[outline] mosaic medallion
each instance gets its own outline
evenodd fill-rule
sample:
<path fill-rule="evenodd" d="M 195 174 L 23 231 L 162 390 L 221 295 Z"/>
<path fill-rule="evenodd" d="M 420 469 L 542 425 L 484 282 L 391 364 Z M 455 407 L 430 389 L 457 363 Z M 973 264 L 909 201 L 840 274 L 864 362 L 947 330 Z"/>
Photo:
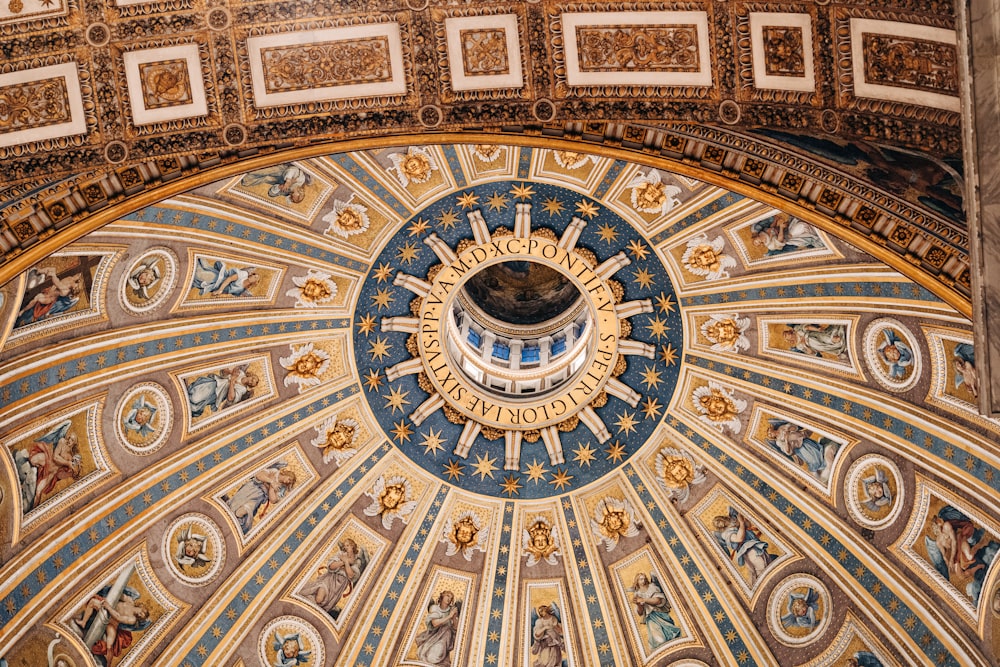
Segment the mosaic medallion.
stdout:
<path fill-rule="evenodd" d="M 474 492 L 495 496 L 539 498 L 572 490 L 617 468 L 646 441 L 661 418 L 675 386 L 682 336 L 676 299 L 666 270 L 646 240 L 629 223 L 594 200 L 558 186 L 507 181 L 476 186 L 438 199 L 410 219 L 376 258 L 360 297 L 356 320 L 355 356 L 370 406 L 388 438 L 414 462 L 440 478 Z"/>
<path fill-rule="evenodd" d="M 779 641 L 790 646 L 809 644 L 821 636 L 829 624 L 831 616 L 830 595 L 823 583 L 811 575 L 801 574 L 787 578 L 774 589 L 768 603 L 768 622 L 771 630 Z"/>
<path fill-rule="evenodd" d="M 164 533 L 162 549 L 163 558 L 168 563 L 171 573 L 181 581 L 188 584 L 204 584 L 212 581 L 220 571 L 225 559 L 225 542 L 217 525 L 207 516 L 197 513 L 188 513 L 179 517 L 172 522 Z"/>
<path fill-rule="evenodd" d="M 867 527 L 875 529 L 887 527 L 898 516 L 903 506 L 904 494 L 899 470 L 892 461 L 884 457 L 870 454 L 861 457 L 850 466 L 845 481 L 845 497 L 850 515 L 857 522 Z"/>
<path fill-rule="evenodd" d="M 912 388 L 920 378 L 922 370 L 920 348 L 913 334 L 898 321 L 888 318 L 882 318 L 869 323 L 864 335 L 864 351 L 866 362 L 877 382 L 891 391 L 901 392 Z"/>
<path fill-rule="evenodd" d="M 119 401 L 116 409 L 115 428 L 119 443 L 132 453 L 139 455 L 148 455 L 156 451 L 168 439 L 173 423 L 173 411 L 171 402 L 164 388 L 157 383 L 147 382 L 135 385 L 126 392 Z"/>
<path fill-rule="evenodd" d="M 281 616 L 268 623 L 260 634 L 258 647 L 261 667 L 296 667 L 303 664 L 312 665 L 324 665 L 324 646 L 318 633 L 313 626 L 301 619 L 293 616 Z"/>
<path fill-rule="evenodd" d="M 173 251 L 166 248 L 155 248 L 144 253 L 129 266 L 120 285 L 120 302 L 126 312 L 135 315 L 141 315 L 151 312 L 161 305 L 173 290 L 177 277 L 177 261 Z"/>

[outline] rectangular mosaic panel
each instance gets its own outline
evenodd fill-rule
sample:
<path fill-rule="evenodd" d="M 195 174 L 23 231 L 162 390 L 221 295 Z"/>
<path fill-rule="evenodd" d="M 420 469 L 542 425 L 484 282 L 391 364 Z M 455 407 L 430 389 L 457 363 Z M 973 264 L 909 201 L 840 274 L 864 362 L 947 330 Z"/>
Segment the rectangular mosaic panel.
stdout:
<path fill-rule="evenodd" d="M 193 102 L 193 97 L 188 69 L 187 59 L 173 59 L 165 61 L 142 63 L 138 65 L 142 86 L 142 90 L 145 109 L 153 109 L 185 105 Z"/>
<path fill-rule="evenodd" d="M 764 48 L 766 74 L 770 76 L 806 76 L 802 28 L 797 26 L 762 26 L 762 32 Z"/>
<path fill-rule="evenodd" d="M 508 57 L 506 31 L 498 29 L 486 30 L 460 30 L 463 69 L 466 76 L 506 75 L 510 73 L 510 69 Z"/>
<path fill-rule="evenodd" d="M 300 45 L 291 45 L 263 49 L 261 53 L 266 91 L 271 94 L 325 87 L 388 82 L 392 77 L 388 39 L 384 36 L 374 36 L 362 39 L 337 40 Z"/>
<path fill-rule="evenodd" d="M 0 87 L 0 133 L 9 133 L 71 122 L 71 111 L 65 77 L 53 77 L 44 79 L 14 84 Z"/>
<path fill-rule="evenodd" d="M 864 52 L 867 56 L 863 66 L 866 83 L 908 88 L 929 92 L 953 95 L 958 95 L 957 49 L 955 45 L 942 42 L 894 35 L 866 33 L 862 35 Z"/>
<path fill-rule="evenodd" d="M 655 26 L 633 25 L 589 25 L 576 27 L 580 72 L 632 71 L 641 72 L 673 71 L 678 72 L 697 72 L 699 68 L 697 25 L 661 25 Z"/>

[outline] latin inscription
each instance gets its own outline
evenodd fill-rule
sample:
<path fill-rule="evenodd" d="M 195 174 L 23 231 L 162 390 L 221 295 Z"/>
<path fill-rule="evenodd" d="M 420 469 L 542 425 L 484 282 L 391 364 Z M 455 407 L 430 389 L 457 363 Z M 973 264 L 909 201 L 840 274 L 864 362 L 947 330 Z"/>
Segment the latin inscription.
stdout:
<path fill-rule="evenodd" d="M 476 421 L 509 429 L 533 429 L 559 423 L 589 403 L 606 382 L 617 360 L 618 322 L 612 293 L 582 259 L 545 239 L 505 237 L 467 250 L 439 273 L 422 305 L 419 341 L 422 360 L 428 375 L 438 390 L 455 408 Z M 512 401 L 502 402 L 471 383 L 458 371 L 453 369 L 442 344 L 443 322 L 450 304 L 450 297 L 466 276 L 487 265 L 511 259 L 515 257 L 530 257 L 560 270 L 574 279 L 583 291 L 587 292 L 596 311 L 596 345 L 589 358 L 587 368 L 568 386 L 536 403 L 524 405 Z"/>

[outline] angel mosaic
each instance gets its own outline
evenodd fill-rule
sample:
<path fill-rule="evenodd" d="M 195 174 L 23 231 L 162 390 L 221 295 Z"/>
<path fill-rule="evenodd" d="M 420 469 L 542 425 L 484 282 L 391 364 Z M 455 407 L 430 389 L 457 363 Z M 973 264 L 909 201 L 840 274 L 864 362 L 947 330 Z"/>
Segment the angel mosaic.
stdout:
<path fill-rule="evenodd" d="M 274 633 L 272 648 L 275 653 L 275 659 L 271 667 L 295 667 L 299 665 L 309 663 L 313 651 L 305 650 L 300 633 L 294 633 L 283 635 L 276 629 Z"/>
<path fill-rule="evenodd" d="M 880 659 L 873 653 L 869 651 L 856 651 L 853 655 L 848 657 L 845 663 L 845 667 L 885 667 Z"/>
<path fill-rule="evenodd" d="M 882 339 L 877 346 L 877 355 L 884 365 L 889 379 L 897 381 L 905 381 L 912 372 L 911 367 L 914 361 L 914 353 L 906 341 L 890 328 L 881 329 Z"/>
<path fill-rule="evenodd" d="M 283 198 L 294 204 L 300 203 L 306 199 L 306 187 L 312 183 L 313 179 L 310 174 L 294 163 L 284 163 L 245 174 L 240 181 L 241 186 L 250 188 L 262 185 L 269 186 L 265 194 L 271 198 Z"/>
<path fill-rule="evenodd" d="M 159 254 L 151 254 L 148 258 L 141 259 L 138 264 L 132 267 L 126 282 L 129 289 L 128 293 L 135 305 L 140 305 L 150 302 L 158 291 L 158 285 L 163 277 L 164 269 L 163 264 L 166 258 Z"/>
<path fill-rule="evenodd" d="M 725 242 L 723 236 L 718 236 L 710 241 L 707 235 L 703 233 L 691 238 L 687 243 L 681 259 L 683 267 L 694 275 L 703 277 L 707 280 L 715 280 L 729 278 L 728 270 L 737 266 L 736 260 L 731 256 L 724 253 Z"/>
<path fill-rule="evenodd" d="M 557 565 L 557 557 L 561 555 L 558 533 L 554 531 L 551 523 L 546 517 L 537 516 L 529 520 L 527 527 L 522 530 L 522 549 L 527 558 L 526 566 L 531 567 L 542 561 L 552 565 Z"/>
<path fill-rule="evenodd" d="M 954 385 L 955 389 L 963 388 L 972 396 L 973 400 L 977 400 L 979 393 L 979 378 L 976 368 L 974 346 L 967 343 L 957 343 L 954 348 L 952 365 L 954 369 Z"/>
<path fill-rule="evenodd" d="M 784 213 L 779 213 L 771 217 L 755 222 L 751 227 L 751 241 L 754 246 L 762 250 L 769 256 L 789 253 L 807 249 L 819 249 L 826 248 L 824 241 L 813 226 L 797 218 Z"/>
<path fill-rule="evenodd" d="M 750 342 L 746 334 L 751 322 L 749 318 L 740 317 L 736 314 L 711 314 L 709 319 L 701 324 L 700 331 L 705 338 L 711 343 L 710 350 L 717 352 L 727 352 L 738 353 L 749 349 Z"/>
<path fill-rule="evenodd" d="M 563 659 L 566 645 L 560 609 L 555 602 L 541 604 L 531 609 L 531 667 L 561 667 L 565 664 Z"/>
<path fill-rule="evenodd" d="M 391 530 L 395 520 L 398 519 L 405 524 L 418 504 L 414 499 L 410 481 L 404 477 L 396 475 L 390 477 L 380 476 L 375 482 L 372 488 L 365 492 L 373 501 L 363 510 L 365 515 L 372 517 L 379 516 L 384 529 Z"/>
<path fill-rule="evenodd" d="M 747 401 L 735 397 L 733 391 L 722 386 L 715 382 L 710 381 L 707 385 L 698 386 L 692 394 L 692 403 L 701 421 L 720 430 L 728 429 L 734 434 L 738 434 L 742 429 L 742 423 L 740 417 L 747 407 Z"/>
<path fill-rule="evenodd" d="M 370 555 L 367 550 L 350 537 L 346 537 L 337 544 L 336 549 L 317 570 L 315 577 L 305 584 L 299 593 L 312 600 L 335 620 L 337 620 L 347 599 L 353 592 L 370 561 Z"/>
<path fill-rule="evenodd" d="M 611 551 L 617 547 L 620 539 L 638 536 L 640 523 L 631 505 L 627 499 L 608 496 L 603 498 L 596 504 L 591 521 L 591 528 L 599 543 L 604 543 L 606 550 Z"/>
<path fill-rule="evenodd" d="M 801 629 L 809 633 L 819 626 L 820 619 L 820 595 L 813 587 L 805 587 L 804 590 L 795 589 L 787 593 L 785 604 L 785 612 L 780 619 L 782 626 L 787 630 Z"/>
<path fill-rule="evenodd" d="M 411 183 L 423 183 L 429 181 L 433 172 L 439 169 L 438 165 L 433 155 L 426 147 L 412 146 L 407 149 L 405 153 L 393 153 L 388 156 L 392 166 L 388 167 L 389 172 L 394 172 L 401 185 L 405 188 Z"/>
<path fill-rule="evenodd" d="M 81 454 L 79 437 L 72 420 L 66 419 L 35 439 L 29 446 L 16 449 L 12 452 L 19 480 L 22 510 L 26 514 L 67 486 L 66 481 L 72 482 L 79 479 L 84 472 L 83 458 Z"/>
<path fill-rule="evenodd" d="M 330 274 L 318 271 L 310 268 L 306 276 L 298 276 L 291 278 L 295 288 L 288 290 L 285 295 L 296 298 L 295 308 L 312 308 L 327 305 L 332 303 L 337 294 L 337 286 Z"/>
<path fill-rule="evenodd" d="M 29 325 L 49 319 L 59 314 L 71 311 L 79 305 L 82 297 L 86 291 L 85 273 L 75 268 L 65 270 L 61 272 L 51 266 L 29 268 L 25 285 L 24 297 L 15 322 L 15 328 Z"/>
<path fill-rule="evenodd" d="M 472 148 L 472 154 L 481 161 L 487 164 L 490 164 L 497 160 L 503 152 L 507 150 L 507 146 L 501 146 L 493 144 L 475 144 Z"/>
<path fill-rule="evenodd" d="M 630 198 L 632 207 L 637 211 L 660 215 L 664 215 L 681 203 L 677 196 L 682 192 L 678 186 L 663 184 L 660 172 L 654 169 L 644 174 L 640 173 L 635 175 L 626 186 L 631 189 Z"/>
<path fill-rule="evenodd" d="M 489 528 L 476 513 L 470 510 L 465 510 L 456 517 L 449 517 L 445 525 L 441 541 L 447 543 L 446 556 L 461 554 L 465 560 L 471 561 L 473 553 L 478 550 L 485 553 L 489 534 Z"/>
<path fill-rule="evenodd" d="M 102 587 L 84 603 L 83 608 L 69 620 L 89 649 L 94 660 L 103 667 L 108 667 L 124 656 L 136 641 L 136 634 L 146 631 L 154 621 L 154 605 L 147 601 L 138 589 L 128 585 L 134 572 L 134 566 L 129 565 L 110 583 Z"/>
<path fill-rule="evenodd" d="M 157 383 L 144 382 L 133 386 L 123 394 L 116 408 L 116 430 L 120 443 L 134 454 L 149 455 L 165 442 L 173 426 L 173 410 L 165 389 Z"/>
<path fill-rule="evenodd" d="M 727 514 L 716 515 L 712 520 L 713 535 L 718 545 L 736 567 L 745 569 L 751 589 L 763 575 L 771 564 L 778 558 L 778 554 L 772 552 L 770 545 L 763 539 L 760 529 L 734 507 L 730 506 Z"/>
<path fill-rule="evenodd" d="M 257 521 L 263 518 L 270 509 L 282 502 L 298 481 L 296 473 L 283 461 L 277 461 L 255 473 L 232 492 L 222 496 L 222 499 L 235 518 L 243 535 L 249 534 Z"/>
<path fill-rule="evenodd" d="M 861 483 L 864 495 L 861 501 L 862 506 L 874 514 L 881 513 L 893 504 L 893 494 L 889 484 L 890 479 L 887 473 L 883 468 L 875 466 L 869 476 L 862 478 Z"/>
<path fill-rule="evenodd" d="M 452 652 L 455 646 L 463 600 L 457 600 L 454 593 L 448 589 L 444 589 L 428 605 L 423 621 L 424 629 L 416 635 L 415 639 L 417 659 L 435 667 L 448 667 L 452 665 Z"/>
<path fill-rule="evenodd" d="M 655 572 L 638 572 L 634 577 L 632 586 L 625 591 L 631 595 L 630 600 L 633 610 L 647 630 L 647 643 L 651 652 L 681 635 L 681 629 L 675 622 L 671 614 L 671 606 Z"/>
<path fill-rule="evenodd" d="M 208 543 L 208 535 L 197 532 L 197 524 L 189 523 L 178 533 L 175 539 L 175 546 L 173 554 L 174 560 L 182 571 L 189 569 L 195 570 L 203 568 L 213 562 L 207 551 Z"/>
<path fill-rule="evenodd" d="M 307 389 L 322 384 L 322 375 L 326 373 L 331 364 L 331 358 L 329 352 L 315 347 L 314 343 L 310 342 L 303 345 L 295 346 L 290 346 L 291 353 L 287 356 L 278 358 L 280 365 L 288 372 L 283 381 L 284 386 L 296 385 L 300 393 Z"/>
<path fill-rule="evenodd" d="M 973 606 L 977 606 L 986 574 L 1000 549 L 1000 543 L 980 525 L 959 509 L 951 505 L 944 505 L 928 520 L 925 530 L 924 545 L 929 562 L 943 578 L 965 594 L 972 602 Z"/>
<path fill-rule="evenodd" d="M 248 400 L 253 397 L 255 388 L 260 384 L 261 379 L 257 372 L 248 364 L 243 364 L 210 372 L 185 381 L 185 390 L 192 419 L 197 419 L 207 414 L 214 414 Z"/>
<path fill-rule="evenodd" d="M 199 297 L 233 297 L 256 296 L 254 289 L 262 280 L 262 276 L 258 268 L 252 265 L 234 266 L 220 259 L 210 259 L 202 257 L 196 257 L 190 288 L 197 291 Z"/>
<path fill-rule="evenodd" d="M 312 445 L 321 449 L 323 453 L 323 462 L 328 464 L 331 460 L 335 460 L 337 465 L 341 466 L 359 451 L 356 446 L 359 433 L 359 424 L 354 419 L 346 418 L 342 419 L 337 416 L 331 416 L 315 427 L 317 437 L 310 441 Z"/>
<path fill-rule="evenodd" d="M 767 444 L 797 467 L 802 468 L 818 481 L 825 484 L 831 477 L 836 459 L 842 444 L 831 438 L 812 429 L 785 419 L 772 417 L 767 419 L 766 436 Z"/>
<path fill-rule="evenodd" d="M 781 331 L 781 338 L 789 351 L 815 357 L 830 358 L 842 361 L 848 360 L 850 352 L 850 341 L 845 324 L 825 323 L 788 323 Z"/>
<path fill-rule="evenodd" d="M 348 201 L 334 200 L 332 210 L 324 215 L 322 221 L 329 223 L 326 232 L 345 239 L 364 232 L 369 228 L 370 222 L 367 210 L 364 206 L 353 201 L 354 195 L 352 194 Z"/>
<path fill-rule="evenodd" d="M 689 498 L 692 485 L 702 484 L 706 479 L 704 467 L 695 463 L 694 459 L 687 452 L 672 448 L 663 448 L 657 454 L 655 464 L 658 483 L 670 499 L 675 499 L 679 502 L 684 502 Z"/>

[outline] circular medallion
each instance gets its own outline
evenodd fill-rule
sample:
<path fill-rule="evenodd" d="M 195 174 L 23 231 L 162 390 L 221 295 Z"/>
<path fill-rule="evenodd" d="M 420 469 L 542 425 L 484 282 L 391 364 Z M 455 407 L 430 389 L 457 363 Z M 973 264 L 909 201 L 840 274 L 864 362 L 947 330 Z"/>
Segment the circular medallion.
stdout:
<path fill-rule="evenodd" d="M 175 519 L 168 527 L 163 536 L 162 552 L 164 560 L 168 563 L 171 573 L 184 583 L 195 585 L 210 582 L 218 575 L 225 560 L 225 542 L 217 525 L 207 516 L 197 513 L 189 513 Z"/>
<path fill-rule="evenodd" d="M 786 645 L 797 646 L 811 643 L 823 634 L 829 624 L 831 615 L 830 604 L 830 596 L 824 584 L 815 577 L 805 574 L 799 574 L 785 579 L 773 590 L 768 603 L 768 621 L 771 631 L 778 640 Z"/>
<path fill-rule="evenodd" d="M 662 417 L 676 383 L 683 329 L 669 275 L 647 239 L 621 217 L 590 198 L 554 185 L 511 181 L 478 185 L 443 197 L 416 214 L 387 244 L 373 264 L 356 312 L 355 355 L 369 405 L 390 441 L 423 469 L 466 490 L 499 497 L 539 498 L 565 493 L 618 467 L 642 446 Z"/>
<path fill-rule="evenodd" d="M 125 274 L 119 288 L 120 302 L 125 311 L 133 315 L 146 315 L 162 305 L 172 291 L 177 278 L 177 261 L 172 251 L 166 248 L 155 248 L 148 251 L 132 262 Z"/>
<path fill-rule="evenodd" d="M 268 623 L 262 631 L 259 638 L 259 656 L 262 667 L 297 667 L 302 664 L 317 665 L 324 665 L 324 646 L 319 634 L 314 627 L 302 619 L 292 616 L 281 616 Z"/>
<path fill-rule="evenodd" d="M 861 525 L 875 529 L 883 528 L 891 524 L 899 514 L 903 506 L 904 491 L 899 470 L 891 460 L 879 455 L 870 454 L 861 457 L 851 465 L 845 478 L 845 498 L 850 516 Z"/>
<path fill-rule="evenodd" d="M 148 455 L 156 451 L 168 438 L 173 424 L 172 413 L 172 405 L 165 389 L 157 383 L 148 382 L 135 385 L 126 392 L 119 401 L 116 408 L 115 427 L 119 442 L 131 453 L 139 455 Z"/>
<path fill-rule="evenodd" d="M 872 321 L 865 330 L 864 339 L 864 348 L 866 361 L 877 382 L 889 390 L 899 392 L 905 391 L 914 387 L 921 375 L 921 359 L 920 348 L 911 332 L 898 321 L 888 318 L 883 318 Z"/>

